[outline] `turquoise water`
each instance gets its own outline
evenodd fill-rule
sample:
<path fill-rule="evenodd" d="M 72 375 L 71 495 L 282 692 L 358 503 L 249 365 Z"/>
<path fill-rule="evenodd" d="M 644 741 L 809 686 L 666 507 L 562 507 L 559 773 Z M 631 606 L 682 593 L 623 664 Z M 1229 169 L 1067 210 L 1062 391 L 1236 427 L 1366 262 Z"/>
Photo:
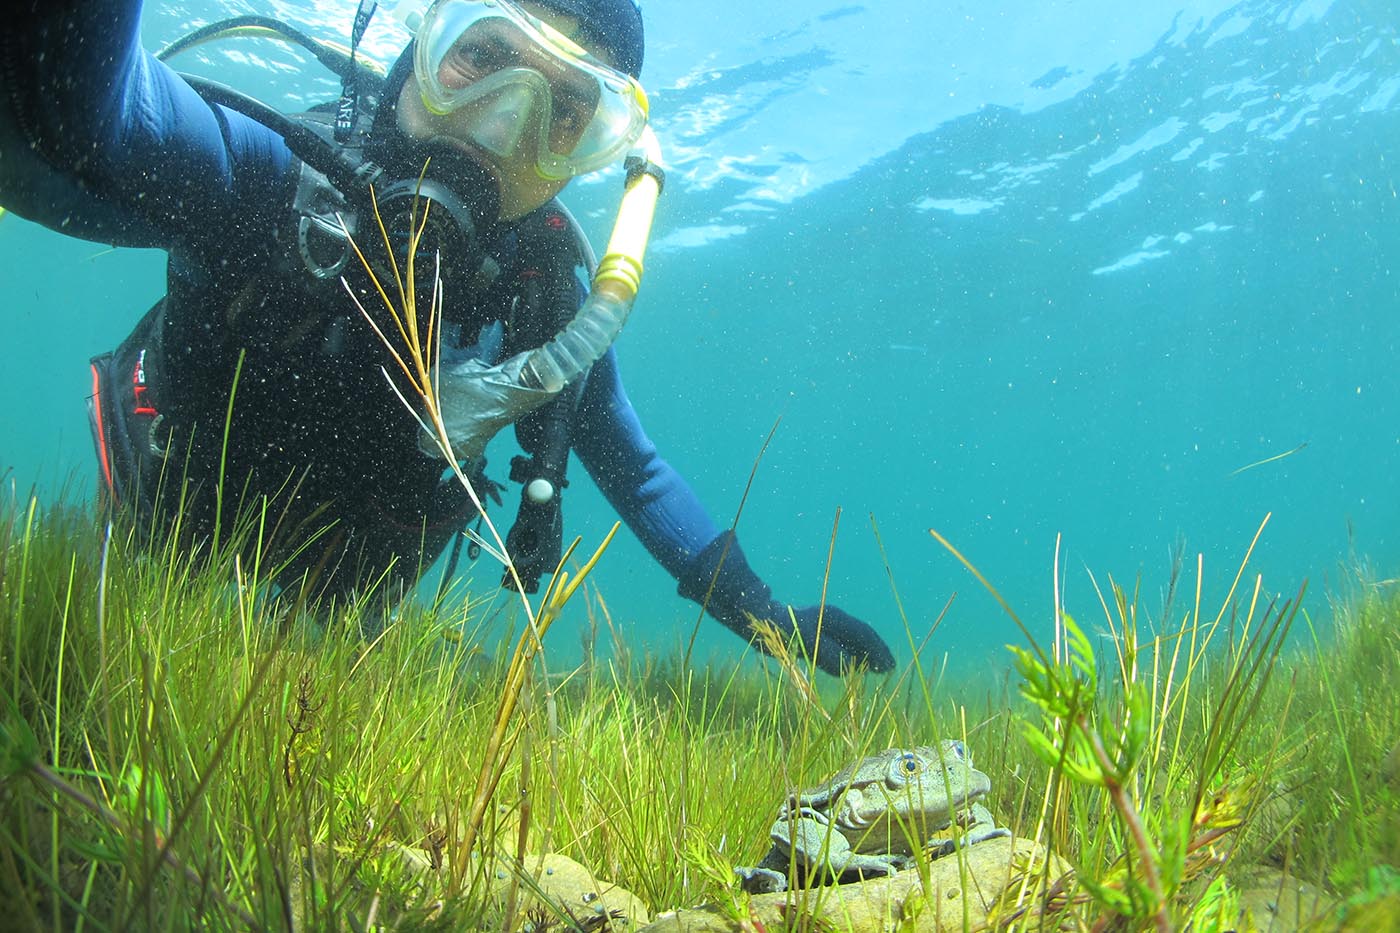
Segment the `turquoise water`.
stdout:
<path fill-rule="evenodd" d="M 739 529 L 751 560 L 783 599 L 816 602 L 839 508 L 829 599 L 874 624 L 909 658 L 872 518 L 916 638 L 957 594 L 924 659 L 977 663 L 1017 636 L 1012 625 L 927 530 L 935 527 L 974 561 L 1034 629 L 1049 631 L 1056 543 L 1070 611 L 1094 625 L 1093 581 L 1143 582 L 1144 608 L 1155 615 L 1178 541 L 1207 564 L 1207 596 L 1218 600 L 1265 515 L 1272 514 L 1253 561 L 1267 591 L 1291 594 L 1306 577 L 1315 614 L 1361 556 L 1384 578 L 1400 569 L 1400 281 L 1396 151 L 1400 142 L 1400 17 L 1389 2 L 993 3 L 937 9 L 918 2 L 672 4 L 651 0 L 645 81 L 671 169 L 639 308 L 618 345 L 628 389 L 651 434 L 725 524 L 732 517 L 768 430 L 782 418 L 757 474 Z M 93 478 L 83 407 L 87 355 L 112 347 L 162 290 L 160 253 L 105 252 L 7 217 L 0 225 L 7 318 L 18 322 L 0 378 L 0 466 L 18 486 L 89 488 Z M 664 651 L 688 635 L 696 611 L 625 534 L 596 573 L 615 620 L 633 642 Z M 334 96 L 335 87 L 289 52 L 265 43 L 241 43 L 181 61 L 288 108 Z M 353 6 L 206 4 L 148 9 L 146 31 L 153 48 L 199 23 L 235 12 L 273 12 L 328 38 L 343 36 Z M 566 502 L 568 528 L 592 545 L 612 519 L 580 468 Z M 617 176 L 578 183 L 565 197 L 599 238 L 605 233 Z M 403 35 L 381 21 L 368 39 L 374 55 L 391 58 Z M 739 642 L 706 622 L 701 654 L 735 652 Z M 554 638 L 566 658 L 574 647 L 568 631 Z"/>

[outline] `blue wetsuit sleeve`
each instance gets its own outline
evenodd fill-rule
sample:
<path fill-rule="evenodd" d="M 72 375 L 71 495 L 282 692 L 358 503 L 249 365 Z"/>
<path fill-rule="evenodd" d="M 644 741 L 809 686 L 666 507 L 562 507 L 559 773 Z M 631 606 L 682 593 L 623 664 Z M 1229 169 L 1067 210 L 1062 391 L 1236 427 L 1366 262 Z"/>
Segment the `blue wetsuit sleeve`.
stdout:
<path fill-rule="evenodd" d="M 719 530 L 688 483 L 659 454 L 654 443 L 646 435 L 622 385 L 614 352 L 610 350 L 591 370 L 580 403 L 574 434 L 574 449 L 605 497 L 660 565 L 678 579 L 687 563 L 719 535 Z"/>
<path fill-rule="evenodd" d="M 279 135 L 245 116 L 205 102 L 179 76 L 140 47 L 140 0 L 85 0 L 63 3 L 22 0 L 0 43 L 0 203 L 24 217 L 69 234 L 131 246 L 236 248 L 239 231 L 265 229 L 267 219 L 258 215 L 258 206 L 285 205 L 292 180 L 292 157 Z"/>

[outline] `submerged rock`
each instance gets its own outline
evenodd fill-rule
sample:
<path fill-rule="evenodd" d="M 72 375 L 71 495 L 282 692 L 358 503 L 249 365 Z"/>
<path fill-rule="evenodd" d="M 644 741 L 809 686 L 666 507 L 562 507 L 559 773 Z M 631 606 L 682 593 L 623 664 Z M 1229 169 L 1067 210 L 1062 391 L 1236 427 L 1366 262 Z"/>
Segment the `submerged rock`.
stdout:
<path fill-rule="evenodd" d="M 641 933 L 751 933 L 755 929 L 827 929 L 865 933 L 897 929 L 904 933 L 938 933 L 983 928 L 993 908 L 1004 918 L 1017 902 L 1016 889 L 1025 877 L 1038 875 L 1045 870 L 1045 850 L 1029 839 L 992 838 L 928 864 L 927 889 L 917 868 L 857 883 L 751 896 L 744 908 L 743 901 L 668 912 L 641 929 Z M 1048 874 L 1052 880 L 1069 871 L 1069 865 L 1056 856 Z"/>
<path fill-rule="evenodd" d="M 578 862 L 558 853 L 527 856 L 524 863 L 527 874 L 538 888 L 538 895 L 526 885 L 519 886 L 519 915 L 525 919 L 524 930 L 528 933 L 536 924 L 532 917 L 553 929 L 575 928 L 586 931 L 611 931 L 618 933 L 646 924 L 650 918 L 650 911 L 639 897 L 614 883 L 599 878 Z M 496 873 L 496 893 L 502 897 L 509 883 L 507 870 L 501 867 Z M 572 923 L 560 928 L 555 922 L 558 908 L 567 913 Z M 548 899 L 549 907 L 542 903 L 539 894 Z"/>
<path fill-rule="evenodd" d="M 557 853 L 526 855 L 523 874 L 513 870 L 514 859 L 497 858 L 490 879 L 490 894 L 503 910 L 512 886 L 512 879 L 518 877 L 512 930 L 529 933 L 545 930 L 579 930 L 585 933 L 625 933 L 647 923 L 652 915 L 640 897 L 616 884 L 601 878 L 573 859 Z M 421 877 L 438 870 L 420 850 L 402 846 L 395 846 L 404 868 L 412 874 Z"/>
<path fill-rule="evenodd" d="M 1256 929 L 1262 933 L 1291 933 L 1298 930 L 1311 929 L 1331 915 L 1335 905 L 1335 901 L 1319 888 L 1273 867 L 1257 866 L 1232 873 L 1241 913 L 1241 929 Z M 1253 927 L 1248 926 L 1245 920 L 1252 921 Z"/>

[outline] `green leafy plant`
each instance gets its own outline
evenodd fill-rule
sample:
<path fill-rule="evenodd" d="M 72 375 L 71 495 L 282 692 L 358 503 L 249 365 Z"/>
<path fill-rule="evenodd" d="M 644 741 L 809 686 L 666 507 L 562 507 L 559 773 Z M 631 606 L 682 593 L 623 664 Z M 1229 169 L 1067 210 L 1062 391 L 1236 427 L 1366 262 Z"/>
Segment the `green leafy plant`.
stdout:
<path fill-rule="evenodd" d="M 1161 855 L 1145 830 L 1140 814 L 1127 789 L 1146 749 L 1149 717 L 1146 692 L 1139 683 L 1129 686 L 1121 720 L 1111 725 L 1107 741 L 1097 725 L 1098 685 L 1096 663 L 1091 644 L 1067 613 L 1061 613 L 1066 661 L 1046 663 L 1032 651 L 1012 646 L 1018 672 L 1026 680 L 1021 693 L 1041 712 L 1041 723 L 1027 725 L 1024 734 L 1033 751 L 1065 779 L 1105 790 L 1128 833 L 1136 857 L 1117 884 L 1101 884 L 1083 877 L 1081 881 L 1101 904 L 1123 915 L 1151 917 L 1158 930 L 1171 930 L 1159 866 Z"/>
<path fill-rule="evenodd" d="M 1267 516 L 1251 544 L 1214 618 L 1202 613 L 1203 568 L 1198 558 L 1195 600 L 1177 620 L 1169 596 L 1161 629 L 1147 640 L 1141 636 L 1139 598 L 1111 581 L 1099 600 L 1115 661 L 1108 666 L 1095 654 L 1093 642 L 1057 598 L 1052 650 L 1047 652 L 1003 601 L 1030 647 L 1009 646 L 1029 709 L 1021 729 L 1027 748 L 1048 770 L 1036 833 L 1048 828 L 1051 846 L 1071 854 L 1078 869 L 1073 882 L 1090 896 L 1104 919 L 1165 931 L 1189 921 L 1201 904 L 1230 904 L 1219 873 L 1229 855 L 1228 839 L 1260 804 L 1262 780 L 1278 766 L 1277 741 L 1246 768 L 1239 755 L 1240 740 L 1269 693 L 1270 679 L 1304 593 L 1289 601 L 1265 597 L 1258 577 L 1242 609 L 1233 601 Z M 1180 560 L 1168 591 L 1176 592 Z M 975 574 L 970 562 L 939 538 Z M 1283 697 L 1281 713 L 1286 719 L 1289 698 Z"/>

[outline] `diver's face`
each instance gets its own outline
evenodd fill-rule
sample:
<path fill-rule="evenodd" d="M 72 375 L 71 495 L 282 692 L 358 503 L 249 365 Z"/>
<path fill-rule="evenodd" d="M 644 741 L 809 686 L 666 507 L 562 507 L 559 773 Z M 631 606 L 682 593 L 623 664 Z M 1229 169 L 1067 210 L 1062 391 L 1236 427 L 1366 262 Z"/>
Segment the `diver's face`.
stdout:
<path fill-rule="evenodd" d="M 481 128 L 479 117 L 465 110 L 446 114 L 432 113 L 425 105 L 416 80 L 405 81 L 396 109 L 399 129 L 409 137 L 426 143 L 447 146 L 463 153 L 482 166 L 493 176 L 500 190 L 500 217 L 504 220 L 517 219 L 541 206 L 567 186 L 568 179 L 545 179 L 535 168 L 535 152 L 529 146 L 517 147 L 505 157 L 477 142 Z M 579 31 L 576 19 L 545 10 L 533 3 L 526 2 L 519 4 L 530 13 L 571 38 L 576 38 Z M 473 76 L 461 70 L 461 63 L 454 62 L 455 72 L 449 77 L 453 85 L 460 86 L 471 81 Z M 467 121 L 474 118 L 478 120 L 474 133 L 468 130 Z M 496 120 L 509 121 L 509 113 L 497 115 Z M 446 84 L 449 76 L 441 76 Z"/>

